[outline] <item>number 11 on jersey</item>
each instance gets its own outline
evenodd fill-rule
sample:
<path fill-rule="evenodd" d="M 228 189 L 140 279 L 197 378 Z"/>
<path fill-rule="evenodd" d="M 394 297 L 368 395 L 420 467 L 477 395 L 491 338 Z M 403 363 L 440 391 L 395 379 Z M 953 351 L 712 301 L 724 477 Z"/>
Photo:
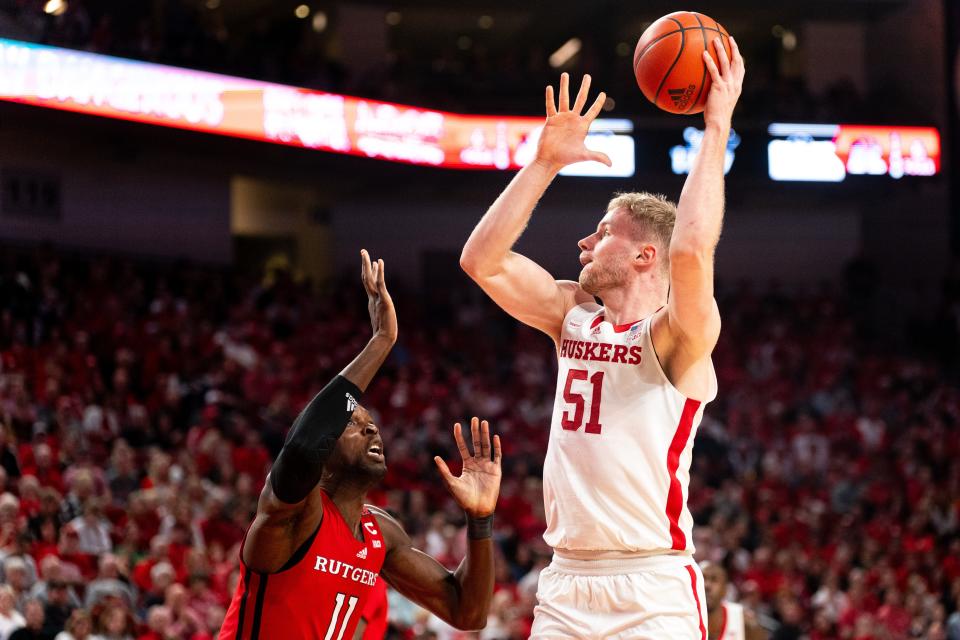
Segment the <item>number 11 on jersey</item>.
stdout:
<path fill-rule="evenodd" d="M 564 411 L 561 417 L 561 426 L 566 430 L 576 431 L 582 426 L 585 409 L 585 399 L 583 394 L 572 392 L 573 381 L 589 381 L 593 387 L 590 405 L 589 418 L 585 425 L 585 433 L 600 434 L 602 427 L 599 420 L 604 372 L 598 371 L 589 376 L 588 370 L 578 369 L 569 369 L 563 392 L 564 400 L 568 403 L 574 405 L 572 415 L 570 411 Z"/>
<path fill-rule="evenodd" d="M 356 596 L 348 596 L 343 593 L 336 593 L 336 606 L 326 633 L 324 640 L 343 640 L 345 630 L 349 623 L 359 598 Z M 339 627 L 339 632 L 335 635 L 340 619 L 340 615 L 345 599 L 347 599 L 348 608 Z"/>

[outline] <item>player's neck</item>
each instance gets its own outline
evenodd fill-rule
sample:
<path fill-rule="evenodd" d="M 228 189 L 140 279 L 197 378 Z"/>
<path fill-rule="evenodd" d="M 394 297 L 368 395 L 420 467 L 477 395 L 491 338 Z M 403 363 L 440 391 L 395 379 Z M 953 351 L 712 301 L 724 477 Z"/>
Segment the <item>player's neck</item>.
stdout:
<path fill-rule="evenodd" d="M 370 485 L 345 480 L 327 479 L 326 483 L 321 481 L 321 487 L 329 496 L 336 506 L 345 522 L 355 534 L 359 531 L 359 524 L 362 511 Z"/>
<path fill-rule="evenodd" d="M 625 286 L 605 291 L 599 296 L 603 303 L 605 320 L 615 325 L 619 325 L 631 323 L 647 318 L 667 303 L 668 291 L 666 283 L 649 278 L 641 278 Z"/>

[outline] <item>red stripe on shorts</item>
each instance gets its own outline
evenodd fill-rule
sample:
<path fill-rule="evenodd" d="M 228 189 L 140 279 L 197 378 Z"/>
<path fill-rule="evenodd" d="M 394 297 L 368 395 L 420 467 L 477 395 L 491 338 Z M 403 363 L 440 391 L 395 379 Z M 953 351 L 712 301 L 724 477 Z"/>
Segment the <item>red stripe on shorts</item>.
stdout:
<path fill-rule="evenodd" d="M 701 604 L 697 592 L 697 582 L 696 573 L 694 567 L 688 564 L 686 568 L 691 578 L 691 586 L 694 599 L 696 603 L 701 640 L 707 640 L 707 634 L 703 619 Z"/>
<path fill-rule="evenodd" d="M 680 456 L 687 445 L 692 428 L 693 420 L 700 406 L 700 401 L 687 399 L 683 408 L 679 424 L 669 448 L 667 456 L 667 468 L 670 484 L 667 499 L 666 510 L 673 550 L 685 550 L 687 545 L 686 537 L 678 523 L 683 507 L 683 497 L 681 484 L 676 475 Z"/>

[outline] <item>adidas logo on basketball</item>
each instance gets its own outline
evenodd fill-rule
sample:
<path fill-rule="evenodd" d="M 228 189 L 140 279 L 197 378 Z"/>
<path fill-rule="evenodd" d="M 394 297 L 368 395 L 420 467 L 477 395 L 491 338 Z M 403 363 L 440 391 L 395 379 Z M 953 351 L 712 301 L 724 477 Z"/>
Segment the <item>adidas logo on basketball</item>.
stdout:
<path fill-rule="evenodd" d="M 366 559 L 368 554 L 368 550 L 365 546 L 363 549 L 356 554 L 356 557 L 362 559 Z"/>
<path fill-rule="evenodd" d="M 674 104 L 674 106 L 680 109 L 686 108 L 690 101 L 696 88 L 695 85 L 692 84 L 685 88 L 681 88 L 667 89 L 668 93 Z"/>

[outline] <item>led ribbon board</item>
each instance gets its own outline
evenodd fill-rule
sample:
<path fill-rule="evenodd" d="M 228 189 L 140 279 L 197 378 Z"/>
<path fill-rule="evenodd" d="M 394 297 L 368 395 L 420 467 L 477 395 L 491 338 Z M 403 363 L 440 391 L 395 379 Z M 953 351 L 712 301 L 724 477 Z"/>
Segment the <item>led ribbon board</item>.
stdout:
<path fill-rule="evenodd" d="M 462 169 L 516 169 L 531 161 L 544 118 L 463 115 L 310 90 L 300 88 L 10 40 L 0 39 L 0 96 L 2 100 L 112 118 L 412 164 Z M 611 169 L 598 163 L 582 163 L 566 168 L 565 175 L 619 176 L 626 177 L 634 175 L 634 143 L 630 121 L 597 119 L 586 142 L 590 148 L 606 152 L 615 164 Z"/>
<path fill-rule="evenodd" d="M 898 179 L 904 176 L 932 176 L 940 172 L 941 151 L 939 131 L 932 127 L 772 123 L 767 131 L 774 139 L 768 143 L 769 177 L 778 181 L 800 181 L 841 182 L 849 175 L 888 176 Z"/>

